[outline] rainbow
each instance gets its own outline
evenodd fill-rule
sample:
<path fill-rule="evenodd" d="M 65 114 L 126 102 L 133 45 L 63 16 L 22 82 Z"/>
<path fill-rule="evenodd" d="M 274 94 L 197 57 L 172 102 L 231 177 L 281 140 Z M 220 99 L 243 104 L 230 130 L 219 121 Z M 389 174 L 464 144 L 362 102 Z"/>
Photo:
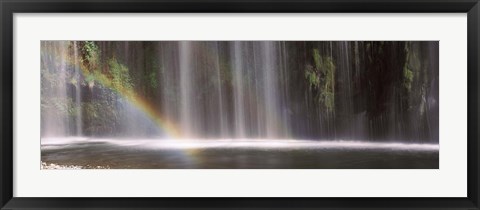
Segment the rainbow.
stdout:
<path fill-rule="evenodd" d="M 173 140 L 178 140 L 182 139 L 182 134 L 175 124 L 174 122 L 168 121 L 166 117 L 164 117 L 146 100 L 141 97 L 135 93 L 133 89 L 128 89 L 124 87 L 115 87 L 110 79 L 104 75 L 95 77 L 95 81 L 97 81 L 102 85 L 113 90 L 122 97 L 133 105 L 138 108 L 146 114 L 165 134 L 169 138 Z M 189 161 L 194 165 L 198 160 L 194 158 L 196 154 L 196 150 L 193 148 L 188 148 L 181 150 L 184 158 Z M 89 72 L 84 70 L 83 74 L 89 74 Z"/>
<path fill-rule="evenodd" d="M 133 88 L 127 88 L 122 86 L 114 85 L 113 79 L 103 73 L 87 70 L 90 69 L 81 62 L 79 62 L 79 58 L 72 58 L 65 60 L 73 65 L 79 66 L 84 77 L 88 77 L 89 76 L 93 78 L 93 82 L 97 82 L 101 85 L 112 90 L 127 102 L 132 105 L 145 114 L 162 132 L 168 139 L 182 139 L 186 137 L 181 131 L 177 124 L 157 110 L 150 102 L 139 94 L 137 94 Z M 273 118 L 272 121 L 273 126 L 277 129 L 286 131 L 288 136 L 290 136 L 289 126 L 287 126 L 279 119 L 278 114 L 271 110 L 267 109 L 263 112 L 269 117 Z M 258 100 L 262 100 L 262 97 L 254 98 L 254 95 L 247 94 L 251 101 Z M 68 57 L 72 55 L 68 55 L 63 57 Z M 63 59 L 61 62 L 66 62 Z M 66 53 L 67 51 L 62 52 Z"/>
<path fill-rule="evenodd" d="M 100 77 L 85 70 L 82 70 L 84 75 L 93 75 L 95 79 L 94 81 L 98 81 L 102 85 L 113 90 L 133 105 L 138 108 L 146 114 L 168 137 L 172 139 L 180 139 L 182 136 L 180 130 L 176 125 L 176 124 L 170 121 L 159 112 L 148 101 L 137 94 L 132 89 L 128 89 L 123 87 L 115 87 L 112 83 L 111 79 L 110 79 L 104 75 Z"/>

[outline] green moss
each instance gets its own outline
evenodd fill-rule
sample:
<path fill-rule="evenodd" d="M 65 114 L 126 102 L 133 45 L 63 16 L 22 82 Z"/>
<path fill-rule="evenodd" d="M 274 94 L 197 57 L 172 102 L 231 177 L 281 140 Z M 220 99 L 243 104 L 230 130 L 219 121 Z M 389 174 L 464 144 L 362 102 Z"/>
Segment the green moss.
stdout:
<path fill-rule="evenodd" d="M 110 73 L 112 78 L 111 81 L 111 85 L 113 89 L 117 91 L 122 90 L 131 90 L 133 89 L 133 85 L 131 77 L 128 69 L 125 65 L 121 64 L 114 58 L 111 58 L 108 63 L 110 68 Z"/>
<path fill-rule="evenodd" d="M 405 46 L 406 59 L 403 70 L 403 85 L 405 89 L 409 92 L 411 91 L 413 80 L 414 82 L 415 73 L 421 72 L 420 71 L 421 65 L 420 60 L 415 52 L 416 51 L 412 49 L 413 47 L 411 42 L 407 42 Z"/>
<path fill-rule="evenodd" d="M 407 65 L 405 65 L 403 71 L 404 82 L 404 86 L 409 92 L 411 89 L 411 88 L 413 80 L 414 75 L 412 70 L 407 67 Z"/>
<path fill-rule="evenodd" d="M 100 51 L 97 45 L 92 41 L 86 41 L 82 43 L 83 45 L 83 47 L 81 49 L 82 55 L 83 53 L 82 62 L 90 69 L 96 69 L 99 63 L 99 59 Z"/>
<path fill-rule="evenodd" d="M 324 56 L 320 55 L 318 49 L 313 49 L 313 56 L 314 66 L 307 65 L 305 72 L 305 77 L 309 85 L 310 89 L 316 92 L 316 97 L 319 102 L 323 105 L 327 112 L 333 112 L 335 107 L 335 66 L 332 58 L 328 56 Z"/>
<path fill-rule="evenodd" d="M 157 74 L 157 72 L 155 71 L 151 71 L 147 76 L 147 80 L 150 87 L 154 89 L 158 87 Z"/>
<path fill-rule="evenodd" d="M 316 73 L 313 71 L 311 66 L 307 66 L 307 70 L 305 72 L 305 77 L 307 80 L 309 84 L 310 88 L 319 86 L 320 82 L 320 80 Z"/>
<path fill-rule="evenodd" d="M 94 81 L 95 79 L 95 78 L 94 74 L 89 74 L 85 76 L 85 81 L 88 83 L 90 83 Z"/>

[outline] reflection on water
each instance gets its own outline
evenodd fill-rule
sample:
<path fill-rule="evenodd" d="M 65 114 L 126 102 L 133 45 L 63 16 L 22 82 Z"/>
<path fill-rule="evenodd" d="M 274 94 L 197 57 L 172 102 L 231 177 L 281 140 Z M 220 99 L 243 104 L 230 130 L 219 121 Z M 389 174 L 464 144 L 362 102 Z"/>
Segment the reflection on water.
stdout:
<path fill-rule="evenodd" d="M 311 141 L 289 140 L 254 140 L 250 139 L 222 140 L 139 140 L 85 139 L 42 139 L 42 161 L 44 165 L 65 166 L 76 166 L 69 168 L 126 169 L 205 169 L 209 168 L 216 169 L 361 169 L 381 169 L 386 168 L 406 169 L 410 168 L 439 169 L 439 146 L 435 144 L 378 143 L 354 141 Z M 51 167 L 48 169 L 57 169 L 62 167 Z"/>

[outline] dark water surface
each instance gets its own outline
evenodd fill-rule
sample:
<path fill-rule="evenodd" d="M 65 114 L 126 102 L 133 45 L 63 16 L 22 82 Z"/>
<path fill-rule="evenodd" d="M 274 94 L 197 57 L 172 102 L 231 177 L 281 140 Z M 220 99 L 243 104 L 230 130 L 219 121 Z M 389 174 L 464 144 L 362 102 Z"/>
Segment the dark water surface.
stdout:
<path fill-rule="evenodd" d="M 45 165 L 75 166 L 85 168 L 138 169 L 439 169 L 439 145 L 384 143 L 370 143 L 346 141 L 334 142 L 271 140 L 232 140 L 228 141 L 216 140 L 171 141 L 157 140 L 89 140 L 61 141 L 42 143 L 41 160 Z"/>

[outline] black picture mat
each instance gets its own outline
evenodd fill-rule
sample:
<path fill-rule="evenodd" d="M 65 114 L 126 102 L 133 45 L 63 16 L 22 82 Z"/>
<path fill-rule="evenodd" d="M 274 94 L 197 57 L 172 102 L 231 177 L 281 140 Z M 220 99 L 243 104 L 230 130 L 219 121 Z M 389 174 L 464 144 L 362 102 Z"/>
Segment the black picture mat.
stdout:
<path fill-rule="evenodd" d="M 34 1 L 13 1 L 1 0 L 1 42 L 2 54 L 0 61 L 2 67 L 0 88 L 1 108 L 0 116 L 2 123 L 0 130 L 1 139 L 0 150 L 1 163 L 0 168 L 0 186 L 1 190 L 0 205 L 4 209 L 64 209 L 68 208 L 85 209 L 313 209 L 369 209 L 374 208 L 387 209 L 479 209 L 479 161 L 478 126 L 479 64 L 479 20 L 480 6 L 478 0 L 423 0 L 407 1 L 385 0 L 381 1 L 369 0 L 339 0 L 335 1 L 325 0 L 272 0 L 238 1 L 204 0 L 148 1 L 137 2 L 133 0 L 73 1 L 40 0 Z M 125 12 L 138 13 L 203 13 L 207 12 L 218 13 L 249 13 L 253 12 L 282 13 L 317 13 L 321 12 L 336 13 L 352 12 L 357 13 L 414 13 L 418 12 L 433 13 L 468 13 L 468 155 L 467 198 L 461 198 L 277 198 L 13 198 L 13 113 L 14 109 L 13 98 L 13 13 L 127 13 Z"/>

